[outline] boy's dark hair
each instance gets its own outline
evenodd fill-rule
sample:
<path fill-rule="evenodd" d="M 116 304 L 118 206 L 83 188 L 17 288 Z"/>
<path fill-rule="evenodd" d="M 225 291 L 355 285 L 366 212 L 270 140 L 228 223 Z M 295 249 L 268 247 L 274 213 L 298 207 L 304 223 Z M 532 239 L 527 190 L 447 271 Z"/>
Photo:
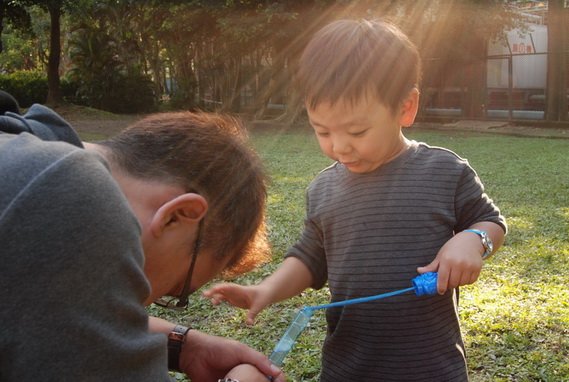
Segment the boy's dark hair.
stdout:
<path fill-rule="evenodd" d="M 186 191 L 201 194 L 208 202 L 209 208 L 204 220 L 201 238 L 201 248 L 211 250 L 218 259 L 230 259 L 228 269 L 231 275 L 245 272 L 267 258 L 269 250 L 265 230 L 266 176 L 260 160 L 253 150 L 246 144 L 247 134 L 239 121 L 231 117 L 208 113 L 175 112 L 152 115 L 137 122 L 110 139 L 100 143 L 110 151 L 112 165 L 116 165 L 131 176 L 148 181 L 153 180 L 183 187 Z"/>
<path fill-rule="evenodd" d="M 384 21 L 370 20 L 339 20 L 329 24 L 317 32 L 307 45 L 300 59 L 296 80 L 308 106 L 312 109 L 322 102 L 334 103 L 341 100 L 353 103 L 368 96 L 374 96 L 394 112 L 412 89 L 419 86 L 421 67 L 418 50 L 408 37 L 395 26 Z"/>

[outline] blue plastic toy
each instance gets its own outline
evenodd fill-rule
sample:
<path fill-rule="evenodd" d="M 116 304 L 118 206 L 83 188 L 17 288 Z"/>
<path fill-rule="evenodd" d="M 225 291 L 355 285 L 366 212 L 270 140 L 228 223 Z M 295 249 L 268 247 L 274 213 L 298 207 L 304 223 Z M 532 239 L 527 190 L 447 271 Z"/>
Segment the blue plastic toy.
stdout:
<path fill-rule="evenodd" d="M 412 287 L 377 295 L 340 301 L 322 305 L 302 307 L 297 314 L 275 347 L 269 358 L 275 366 L 282 366 L 283 361 L 286 356 L 291 350 L 298 337 L 306 327 L 315 310 L 344 306 L 355 304 L 368 302 L 409 292 L 414 291 L 417 296 L 434 295 L 437 293 L 437 273 L 429 272 L 418 276 L 412 279 Z"/>

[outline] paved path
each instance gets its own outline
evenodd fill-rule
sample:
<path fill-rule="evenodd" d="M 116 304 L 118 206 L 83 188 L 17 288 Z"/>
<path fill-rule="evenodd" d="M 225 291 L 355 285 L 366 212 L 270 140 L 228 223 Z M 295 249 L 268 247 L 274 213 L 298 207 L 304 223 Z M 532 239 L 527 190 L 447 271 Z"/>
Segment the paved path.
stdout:
<path fill-rule="evenodd" d="M 418 122 L 414 124 L 414 128 L 454 131 L 465 131 L 520 136 L 542 137 L 546 138 L 569 139 L 569 125 L 557 127 L 553 127 L 531 126 L 531 123 L 520 125 L 515 125 L 506 121 L 488 121 L 462 120 L 456 122 L 448 123 Z"/>

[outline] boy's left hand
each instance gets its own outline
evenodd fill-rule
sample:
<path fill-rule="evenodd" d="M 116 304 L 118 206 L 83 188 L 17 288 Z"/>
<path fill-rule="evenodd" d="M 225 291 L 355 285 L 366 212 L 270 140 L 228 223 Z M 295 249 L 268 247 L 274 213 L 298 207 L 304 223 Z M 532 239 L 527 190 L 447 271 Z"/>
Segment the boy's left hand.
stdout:
<path fill-rule="evenodd" d="M 475 234 L 471 234 L 467 232 L 459 232 L 443 245 L 436 257 L 431 263 L 416 270 L 421 274 L 428 272 L 438 272 L 437 287 L 438 293 L 442 295 L 448 290 L 461 286 L 474 283 L 478 278 L 482 268 L 483 262 L 480 251 L 482 247 L 479 238 Z"/>

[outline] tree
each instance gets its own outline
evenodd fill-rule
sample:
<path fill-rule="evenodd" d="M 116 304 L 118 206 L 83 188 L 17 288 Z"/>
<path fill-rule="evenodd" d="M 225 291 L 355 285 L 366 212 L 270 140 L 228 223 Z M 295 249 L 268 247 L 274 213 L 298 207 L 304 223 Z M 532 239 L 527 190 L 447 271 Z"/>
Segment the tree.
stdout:
<path fill-rule="evenodd" d="M 4 28 L 4 21 L 6 20 L 15 28 L 29 33 L 31 30 L 31 22 L 29 14 L 24 7 L 11 1 L 0 0 L 0 54 L 4 50 L 1 36 Z"/>
<path fill-rule="evenodd" d="M 48 84 L 48 94 L 46 103 L 52 105 L 60 103 L 62 101 L 62 97 L 60 85 L 59 67 L 61 56 L 61 19 L 63 0 L 46 0 L 44 2 L 50 16 L 50 47 L 47 72 Z"/>
<path fill-rule="evenodd" d="M 47 70 L 48 86 L 48 94 L 46 103 L 52 105 L 59 104 L 62 100 L 62 95 L 60 85 L 59 67 L 61 58 L 61 18 L 66 9 L 72 9 L 75 7 L 81 7 L 90 2 L 90 0 L 12 0 L 11 3 L 20 6 L 38 6 L 48 12 L 50 17 L 50 41 Z"/>
<path fill-rule="evenodd" d="M 565 0 L 549 0 L 548 7 L 548 52 L 546 106 L 545 118 L 549 121 L 566 121 L 568 114 L 568 95 L 567 91 L 568 85 L 567 71 L 569 68 L 569 34 L 568 30 L 569 18 L 569 8 L 564 7 Z"/>
<path fill-rule="evenodd" d="M 462 109 L 464 117 L 475 118 L 484 117 L 483 113 L 486 95 L 486 82 L 487 48 L 489 41 L 500 37 L 504 31 L 521 25 L 518 16 L 501 0 L 446 1 L 442 0 L 433 1 L 416 1 L 406 9 L 404 16 L 398 19 L 398 23 L 416 44 L 420 50 L 424 66 L 424 89 L 452 87 L 460 91 L 461 96 L 456 105 Z M 424 92 L 423 103 L 429 95 Z"/>
<path fill-rule="evenodd" d="M 418 46 L 424 61 L 424 70 L 426 81 L 434 81 L 436 72 L 443 73 L 438 77 L 464 90 L 461 106 L 466 117 L 481 117 L 486 94 L 486 48 L 489 40 L 500 35 L 504 30 L 518 25 L 518 17 L 505 6 L 501 0 L 479 0 L 452 2 L 441 0 L 420 0 L 413 2 L 399 2 L 390 0 L 321 1 L 315 0 L 301 3 L 282 1 L 280 12 L 284 10 L 294 15 L 282 27 L 268 29 L 272 32 L 281 31 L 282 38 L 269 37 L 265 40 L 271 43 L 269 72 L 271 80 L 268 91 L 262 99 L 261 106 L 272 96 L 285 93 L 288 97 L 285 120 L 290 121 L 298 115 L 300 99 L 290 86 L 295 64 L 306 42 L 315 31 L 332 20 L 340 18 L 380 18 L 392 21 L 402 28 Z M 455 72 L 454 80 L 448 78 Z M 431 82 L 426 85 L 438 85 Z M 260 115 L 263 109 L 257 109 Z"/>
<path fill-rule="evenodd" d="M 281 118 L 292 122 L 302 109 L 301 99 L 292 86 L 296 63 L 308 39 L 324 25 L 337 18 L 387 18 L 399 25 L 419 47 L 425 63 L 426 80 L 433 86 L 439 72 L 443 79 L 453 72 L 457 73 L 453 85 L 465 89 L 463 109 L 468 116 L 479 116 L 485 93 L 486 42 L 514 24 L 515 19 L 500 0 L 477 0 L 454 2 L 440 0 L 405 2 L 390 0 L 308 0 L 300 2 L 293 0 L 268 1 L 259 0 L 12 0 L 10 4 L 40 7 L 50 15 L 50 47 L 47 62 L 49 86 L 48 103 L 56 103 L 60 101 L 59 82 L 61 41 L 70 36 L 75 45 L 72 59 L 77 60 L 76 71 L 97 68 L 97 75 L 112 78 L 108 68 L 127 76 L 152 76 L 154 91 L 159 96 L 166 90 L 178 107 L 190 108 L 216 105 L 235 112 L 242 110 L 244 100 L 260 116 L 264 115 L 270 102 L 287 105 Z M 61 37 L 61 15 L 69 15 L 69 33 Z M 96 45 L 107 47 L 92 51 L 89 41 Z M 104 84 L 93 77 L 92 86 Z M 87 72 L 75 78 L 90 78 Z"/>

